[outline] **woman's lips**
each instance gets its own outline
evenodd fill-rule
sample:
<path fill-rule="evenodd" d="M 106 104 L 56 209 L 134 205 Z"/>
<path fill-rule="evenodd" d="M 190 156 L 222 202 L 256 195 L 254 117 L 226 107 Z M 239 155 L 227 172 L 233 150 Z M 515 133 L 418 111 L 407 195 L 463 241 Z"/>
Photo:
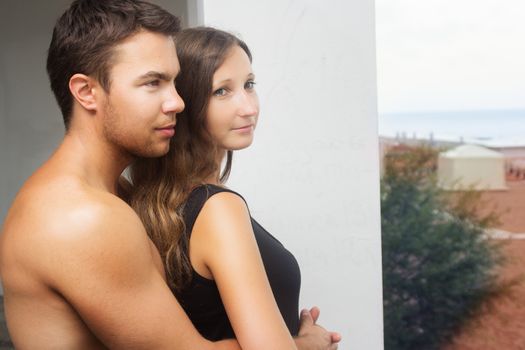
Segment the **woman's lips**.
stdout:
<path fill-rule="evenodd" d="M 237 128 L 232 129 L 235 131 L 244 132 L 250 132 L 254 129 L 254 125 L 252 124 L 244 126 Z"/>

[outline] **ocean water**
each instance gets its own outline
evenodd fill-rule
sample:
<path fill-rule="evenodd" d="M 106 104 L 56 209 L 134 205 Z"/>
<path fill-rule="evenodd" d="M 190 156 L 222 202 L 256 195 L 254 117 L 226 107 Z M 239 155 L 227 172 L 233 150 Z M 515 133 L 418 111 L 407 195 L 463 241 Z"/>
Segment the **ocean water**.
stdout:
<path fill-rule="evenodd" d="M 390 137 L 428 139 L 461 142 L 475 143 L 488 146 L 499 147 L 525 146 L 525 110 L 484 110 L 480 111 L 457 111 L 433 112 L 387 113 L 379 115 L 379 135 Z"/>

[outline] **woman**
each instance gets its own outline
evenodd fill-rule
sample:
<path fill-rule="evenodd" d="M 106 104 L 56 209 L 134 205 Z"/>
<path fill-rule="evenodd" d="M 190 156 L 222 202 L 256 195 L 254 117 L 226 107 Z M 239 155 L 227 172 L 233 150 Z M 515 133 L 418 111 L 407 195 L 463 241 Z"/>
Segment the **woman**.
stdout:
<path fill-rule="evenodd" d="M 223 186 L 230 172 L 233 151 L 248 147 L 252 142 L 259 112 L 259 105 L 251 63 L 251 54 L 246 44 L 231 34 L 212 28 L 193 28 L 182 31 L 177 37 L 177 48 L 181 71 L 176 80 L 177 88 L 186 105 L 184 112 L 178 115 L 176 130 L 169 153 L 161 159 L 144 159 L 137 161 L 131 170 L 131 177 L 134 188 L 130 201 L 144 223 L 149 234 L 161 253 L 166 267 L 168 283 L 197 328 L 207 339 L 214 340 L 236 337 L 243 349 L 292 349 L 296 347 L 292 337 L 297 335 L 299 330 L 298 303 L 300 284 L 299 266 L 291 253 L 251 218 L 246 204 L 241 196 Z M 222 161 L 226 164 L 221 172 Z"/>

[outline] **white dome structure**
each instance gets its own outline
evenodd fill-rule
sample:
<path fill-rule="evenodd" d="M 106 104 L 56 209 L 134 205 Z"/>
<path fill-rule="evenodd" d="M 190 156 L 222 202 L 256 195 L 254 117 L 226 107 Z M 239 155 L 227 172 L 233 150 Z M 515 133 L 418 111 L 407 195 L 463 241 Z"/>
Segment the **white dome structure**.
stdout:
<path fill-rule="evenodd" d="M 438 183 L 441 188 L 448 190 L 465 190 L 469 189 L 480 190 L 506 190 L 507 188 L 505 181 L 505 159 L 503 154 L 486 148 L 481 146 L 466 144 L 439 154 L 438 163 Z"/>

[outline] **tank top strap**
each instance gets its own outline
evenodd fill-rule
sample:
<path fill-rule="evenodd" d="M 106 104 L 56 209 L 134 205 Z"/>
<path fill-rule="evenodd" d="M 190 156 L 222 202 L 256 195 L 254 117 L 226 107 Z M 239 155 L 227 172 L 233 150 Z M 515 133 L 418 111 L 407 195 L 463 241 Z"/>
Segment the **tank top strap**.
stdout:
<path fill-rule="evenodd" d="M 205 184 L 197 187 L 192 190 L 188 197 L 185 205 L 183 209 L 184 213 L 184 219 L 187 233 L 189 238 L 196 220 L 206 201 L 214 195 L 218 193 L 225 192 L 229 192 L 234 194 L 238 196 L 244 200 L 244 198 L 238 193 L 227 188 L 215 185 L 209 184 Z"/>

